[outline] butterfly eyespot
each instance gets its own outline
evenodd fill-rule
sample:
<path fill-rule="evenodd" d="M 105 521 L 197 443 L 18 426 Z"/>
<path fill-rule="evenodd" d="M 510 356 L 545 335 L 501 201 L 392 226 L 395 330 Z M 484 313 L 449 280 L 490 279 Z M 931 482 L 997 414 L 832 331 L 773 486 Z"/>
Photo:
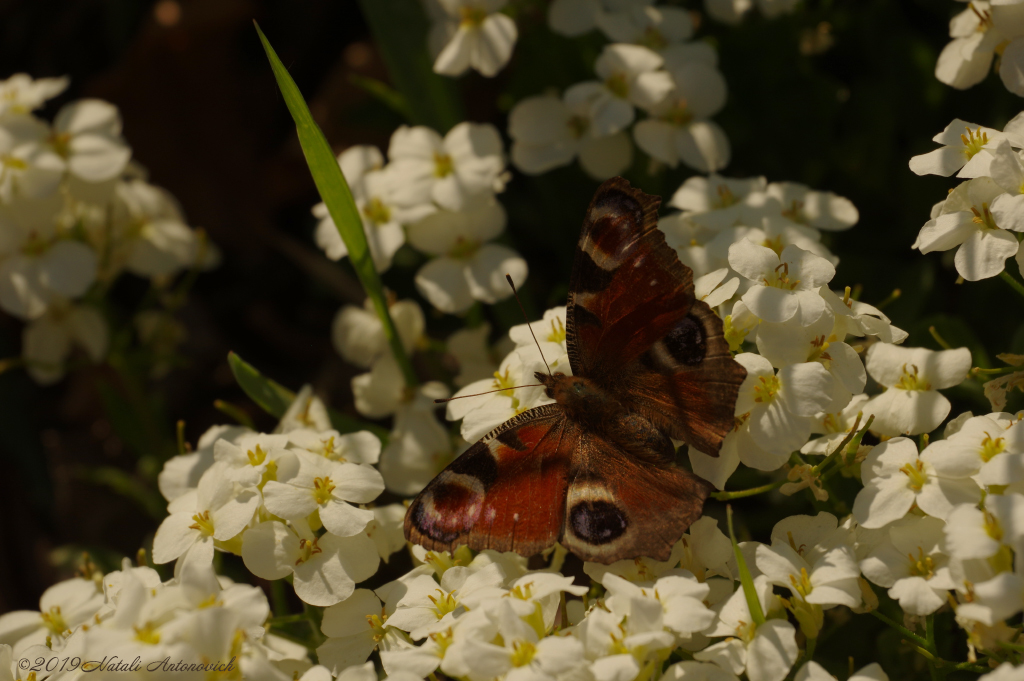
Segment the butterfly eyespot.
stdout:
<path fill-rule="evenodd" d="M 571 510 L 569 514 L 569 522 L 575 535 L 581 539 L 591 544 L 598 545 L 610 542 L 624 534 L 628 526 L 628 522 L 625 516 L 617 506 L 609 501 L 599 500 L 578 502 Z"/>
<path fill-rule="evenodd" d="M 700 363 L 706 355 L 707 347 L 705 330 L 699 320 L 691 314 L 682 320 L 664 337 L 663 342 L 665 348 L 675 361 L 688 365 L 695 365 Z"/>

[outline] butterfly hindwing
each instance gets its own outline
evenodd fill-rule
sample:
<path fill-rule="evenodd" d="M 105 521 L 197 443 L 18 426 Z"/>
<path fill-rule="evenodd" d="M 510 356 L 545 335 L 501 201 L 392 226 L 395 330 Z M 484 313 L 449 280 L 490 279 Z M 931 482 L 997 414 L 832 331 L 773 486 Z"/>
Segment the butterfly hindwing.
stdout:
<path fill-rule="evenodd" d="M 575 256 L 567 306 L 567 347 L 574 374 L 599 380 L 611 377 L 646 350 L 685 316 L 694 299 L 691 271 L 680 262 L 657 228 L 657 208 L 661 199 L 632 188 L 623 178 L 612 178 L 599 188 L 588 210 Z"/>
<path fill-rule="evenodd" d="M 428 549 L 450 551 L 460 544 L 476 550 L 514 551 L 527 556 L 539 553 L 557 541 L 561 530 L 568 471 L 574 442 L 567 431 L 567 422 L 559 406 L 551 404 L 529 410 L 509 420 L 485 436 L 449 465 L 413 500 L 405 519 L 405 538 Z"/>
<path fill-rule="evenodd" d="M 717 456 L 722 441 L 735 424 L 734 410 L 739 388 L 746 375 L 745 369 L 733 359 L 724 336 L 722 321 L 704 301 L 696 301 L 686 316 L 628 367 L 622 380 L 626 389 L 620 393 L 627 409 L 641 414 L 672 437 L 683 441 L 707 455 Z"/>
<path fill-rule="evenodd" d="M 590 432 L 581 434 L 575 451 L 566 498 L 566 517 L 561 544 L 584 560 L 608 564 L 624 559 L 645 556 L 665 561 L 686 529 L 701 515 L 703 504 L 711 489 L 709 483 L 675 465 L 655 465 L 639 460 L 607 438 Z"/>

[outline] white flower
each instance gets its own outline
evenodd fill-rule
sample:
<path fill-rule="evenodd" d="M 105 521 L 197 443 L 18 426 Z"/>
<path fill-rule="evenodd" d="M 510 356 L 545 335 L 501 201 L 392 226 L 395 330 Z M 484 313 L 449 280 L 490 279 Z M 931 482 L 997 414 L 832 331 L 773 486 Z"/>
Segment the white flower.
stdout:
<path fill-rule="evenodd" d="M 371 300 L 367 298 L 362 308 L 350 305 L 343 306 L 335 316 L 331 329 L 331 340 L 336 351 L 347 361 L 359 367 L 368 368 L 381 356 L 389 351 L 389 346 L 385 338 L 383 326 Z M 388 310 L 406 352 L 410 353 L 423 338 L 425 327 L 425 318 L 419 305 L 414 300 L 400 300 L 389 303 Z"/>
<path fill-rule="evenodd" d="M 915 503 L 924 513 L 944 520 L 956 505 L 962 503 L 976 503 L 981 496 L 981 490 L 964 472 L 963 460 L 945 456 L 935 456 L 927 447 L 919 456 L 916 444 L 908 438 L 896 437 L 875 446 L 861 465 L 861 477 L 865 487 L 858 494 L 854 502 L 853 517 L 866 529 L 880 528 L 903 517 Z"/>
<path fill-rule="evenodd" d="M 832 279 L 836 270 L 828 261 L 792 245 L 785 247 L 780 256 L 767 247 L 757 245 L 744 239 L 732 245 L 729 250 L 729 263 L 731 267 L 754 284 L 743 294 L 742 299 L 751 312 L 763 320 L 777 323 L 787 321 L 799 313 L 802 324 L 809 324 L 819 318 L 825 309 L 825 303 L 817 290 Z"/>
<path fill-rule="evenodd" d="M 724 489 L 725 483 L 740 463 L 759 470 L 772 471 L 779 469 L 787 462 L 792 451 L 781 446 L 772 446 L 767 451 L 761 444 L 771 444 L 764 440 L 760 434 L 762 428 L 758 428 L 758 435 L 754 434 L 751 424 L 751 413 L 745 413 L 737 417 L 737 424 L 724 440 L 718 456 L 712 457 L 691 447 L 688 450 L 690 461 L 695 473 L 707 480 L 720 489 Z M 796 418 L 795 429 L 788 430 L 786 445 L 806 440 L 807 435 L 801 435 L 806 421 L 808 434 L 810 429 L 810 419 Z M 770 375 L 764 375 L 770 381 Z"/>
<path fill-rule="evenodd" d="M 865 369 L 856 351 L 850 346 L 838 339 L 834 332 L 834 315 L 827 309 L 815 322 L 802 327 L 797 316 L 784 323 L 764 322 L 758 326 L 756 341 L 759 353 L 778 368 L 804 362 L 819 362 L 833 376 L 831 402 L 823 411 L 837 413 L 847 405 L 853 394 L 860 393 L 864 388 L 866 381 Z"/>
<path fill-rule="evenodd" d="M 850 200 L 827 191 L 816 191 L 805 185 L 793 182 L 774 182 L 769 184 L 763 196 L 755 194 L 748 197 L 748 204 L 753 207 L 760 207 L 765 210 L 778 211 L 779 215 L 795 223 L 827 231 L 843 231 L 854 225 L 859 219 L 859 212 Z"/>
<path fill-rule="evenodd" d="M 153 561 L 158 564 L 166 563 L 184 555 L 183 563 L 193 562 L 207 566 L 213 559 L 215 541 L 226 542 L 242 532 L 252 519 L 260 503 L 260 493 L 254 488 L 238 488 L 225 473 L 225 464 L 210 468 L 202 477 L 195 492 L 187 492 L 173 501 L 169 508 L 170 514 L 157 529 L 153 542 Z"/>
<path fill-rule="evenodd" d="M 442 26 L 435 26 L 434 30 L 450 35 L 447 43 L 437 56 L 434 65 L 434 72 L 451 76 L 459 76 L 471 67 L 483 75 L 489 77 L 496 75 L 508 62 L 518 35 L 515 23 L 510 17 L 498 12 L 508 0 L 438 0 L 448 16 Z"/>
<path fill-rule="evenodd" d="M 669 7 L 656 7 L 644 2 L 633 2 L 610 11 L 599 11 L 596 15 L 596 24 L 612 43 L 633 43 L 640 44 L 659 51 L 671 45 L 686 41 L 692 36 L 694 28 L 689 12 L 681 8 Z"/>
<path fill-rule="evenodd" d="M 1005 230 L 1024 231 L 1024 204 L 1008 194 L 989 177 L 980 177 L 961 184 L 951 193 L 944 203 L 940 214 L 926 223 L 919 234 L 915 246 L 923 253 L 947 250 L 959 246 L 954 260 L 957 272 L 967 280 L 974 281 L 995 276 L 1004 270 L 1004 261 L 1018 252 L 1017 237 Z"/>
<path fill-rule="evenodd" d="M 767 187 L 766 178 L 760 177 L 741 179 L 726 178 L 713 173 L 707 177 L 695 176 L 688 178 L 672 196 L 669 205 L 691 213 L 688 218 L 701 225 L 715 229 L 732 226 L 742 221 L 746 207 L 743 202 L 752 193 L 764 192 Z"/>
<path fill-rule="evenodd" d="M 821 665 L 813 661 L 808 661 L 796 672 L 795 681 L 836 681 L 836 677 L 828 673 Z M 849 681 L 889 681 L 889 678 L 878 663 L 871 663 L 849 676 Z"/>
<path fill-rule="evenodd" d="M 548 26 L 553 32 L 570 37 L 578 36 L 593 30 L 596 26 L 596 17 L 598 12 L 602 10 L 601 0 L 553 0 L 548 7 Z"/>
<path fill-rule="evenodd" d="M 458 372 L 452 381 L 455 385 L 460 387 L 493 374 L 497 367 L 495 354 L 497 350 L 490 347 L 489 340 L 491 325 L 485 322 L 474 328 L 462 328 L 452 334 L 446 341 L 447 353 L 457 362 Z"/>
<path fill-rule="evenodd" d="M 391 137 L 388 153 L 393 184 L 392 200 L 399 206 L 412 209 L 432 201 L 442 208 L 452 211 L 461 211 L 468 198 L 503 190 L 505 182 L 504 170 L 505 164 L 500 135 L 493 125 L 462 122 L 451 129 L 443 139 L 437 132 L 422 126 L 411 127 L 400 126 Z"/>
<path fill-rule="evenodd" d="M 400 406 L 395 415 L 394 426 L 380 460 L 379 468 L 388 490 L 403 496 L 412 496 L 419 492 L 452 460 L 454 454 L 451 438 L 447 430 L 434 415 L 435 406 L 429 396 L 421 394 L 411 402 Z"/>
<path fill-rule="evenodd" d="M 28 372 L 38 383 L 46 385 L 56 382 L 63 376 L 65 369 L 64 365 L 74 345 L 82 347 L 92 362 L 101 362 L 106 355 L 109 339 L 108 327 L 101 313 L 94 307 L 83 305 L 73 305 L 54 303 L 45 314 L 26 325 L 22 334 L 22 355 Z"/>
<path fill-rule="evenodd" d="M 373 650 L 379 646 L 382 656 L 387 652 L 410 645 L 397 629 L 386 625 L 388 614 L 375 594 L 367 589 L 356 589 L 350 597 L 325 609 L 320 630 L 329 638 L 317 648 L 317 659 L 330 669 L 332 674 L 337 674 L 346 669 L 364 663 Z"/>
<path fill-rule="evenodd" d="M 939 81 L 958 89 L 966 89 L 982 81 L 989 72 L 996 48 L 1007 39 L 995 24 L 1006 20 L 1001 16 L 1003 12 L 1012 13 L 1012 6 L 993 7 L 985 0 L 979 0 L 950 20 L 950 36 L 954 39 L 945 46 L 938 58 L 935 71 L 936 77 Z"/>
<path fill-rule="evenodd" d="M 955 386 L 964 380 L 971 367 L 971 353 L 966 347 L 953 350 L 934 351 L 923 348 L 906 348 L 886 343 L 875 343 L 868 350 L 865 363 L 868 373 L 880 384 L 886 388 L 885 392 L 872 398 L 864 407 L 865 419 L 870 413 L 876 417 L 872 425 L 872 431 L 885 435 L 915 434 L 929 432 L 938 427 L 951 408 L 949 400 L 937 391 Z"/>
<path fill-rule="evenodd" d="M 49 635 L 57 643 L 95 615 L 103 604 L 103 595 L 94 580 L 81 578 L 74 578 L 57 583 L 45 590 L 40 599 L 40 611 L 12 611 L 0 616 L 0 643 L 11 645 L 16 654 L 31 646 L 44 644 Z"/>
<path fill-rule="evenodd" d="M 805 443 L 811 431 L 812 417 L 821 412 L 831 403 L 832 378 L 824 367 L 815 361 L 786 366 L 775 373 L 767 359 L 752 353 L 741 353 L 735 358 L 748 372 L 739 391 L 735 411 L 739 415 L 750 413 L 749 419 L 751 434 L 765 451 L 782 455 L 797 450 Z"/>
<path fill-rule="evenodd" d="M 588 90 L 569 89 L 562 98 L 552 95 L 543 95 L 526 98 L 517 103 L 510 113 L 508 134 L 514 140 L 510 151 L 513 164 L 521 171 L 528 174 L 539 174 L 570 163 L 578 156 L 581 167 L 593 178 L 603 180 L 623 172 L 632 162 L 632 145 L 627 134 L 621 131 L 610 135 L 597 135 L 591 116 L 591 103 Z"/>
<path fill-rule="evenodd" d="M 200 253 L 201 249 L 210 248 L 209 244 L 201 245 L 195 231 L 188 226 L 182 213 L 174 198 L 166 190 L 149 184 L 140 179 L 135 179 L 117 183 L 115 193 L 118 208 L 123 212 L 121 231 L 113 247 L 122 251 L 121 260 L 130 272 L 147 278 L 168 276 L 184 268 L 201 264 L 213 265 L 216 260 L 208 253 Z M 207 259 L 203 264 L 196 261 L 201 255 Z"/>
<path fill-rule="evenodd" d="M 995 670 L 979 677 L 979 681 L 1020 681 L 1024 676 L 1024 665 L 1014 667 L 1010 662 L 1004 662 L 998 666 Z"/>
<path fill-rule="evenodd" d="M 65 161 L 46 145 L 49 130 L 45 123 L 30 116 L 15 116 L 0 120 L 0 154 L 5 160 L 0 166 L 0 204 L 10 204 L 19 198 L 40 199 L 53 196 L 65 172 Z"/>
<path fill-rule="evenodd" d="M 816 423 L 812 427 L 812 433 L 822 433 L 823 436 L 810 441 L 802 447 L 800 451 L 805 454 L 824 455 L 831 453 L 846 436 L 857 422 L 858 414 L 869 399 L 866 394 L 859 394 L 852 397 L 847 405 L 839 412 L 820 414 L 816 416 Z M 861 419 L 862 426 L 865 419 Z"/>
<path fill-rule="evenodd" d="M 247 435 L 253 435 L 254 431 L 246 427 L 233 425 L 216 425 L 206 430 L 196 443 L 196 450 L 190 453 L 176 456 L 168 459 L 158 477 L 158 488 L 166 500 L 172 501 L 190 491 L 194 491 L 203 475 L 214 463 L 214 445 L 217 440 L 224 439 L 234 442 Z"/>
<path fill-rule="evenodd" d="M 601 81 L 588 81 L 574 85 L 566 94 L 566 98 L 585 100 L 589 102 L 589 114 L 596 136 L 601 137 L 614 134 L 626 128 L 633 122 L 635 115 L 634 105 L 645 109 L 657 105 L 667 97 L 675 85 L 670 74 L 662 69 L 665 60 L 655 52 L 642 46 L 626 44 L 612 44 L 606 46 L 595 64 L 595 70 Z"/>
<path fill-rule="evenodd" d="M 989 559 L 1001 552 L 1009 556 L 1024 536 L 1024 496 L 1017 494 L 998 495 L 990 494 L 985 497 L 981 509 L 974 505 L 964 504 L 956 506 L 948 515 L 945 530 L 945 540 L 950 554 L 960 560 L 975 559 Z M 1004 563 L 1009 567 L 1009 559 Z"/>
<path fill-rule="evenodd" d="M 726 268 L 721 268 L 703 276 L 696 278 L 694 282 L 694 294 L 697 300 L 701 300 L 707 303 L 710 307 L 714 308 L 731 299 L 738 289 L 740 284 L 739 278 L 733 277 L 725 281 L 730 271 Z"/>
<path fill-rule="evenodd" d="M 694 654 L 695 659 L 715 663 L 739 675 L 745 670 L 750 681 L 783 681 L 798 656 L 795 628 L 788 621 L 777 619 L 767 619 L 761 626 L 754 623 L 742 588 L 737 588 L 733 594 L 721 607 L 717 624 L 706 633 L 711 637 L 724 636 L 731 637 Z M 754 577 L 755 590 L 763 612 L 767 614 L 778 597 L 772 594 L 771 585 L 765 576 Z"/>
<path fill-rule="evenodd" d="M 83 99 L 64 106 L 54 118 L 51 141 L 52 149 L 66 161 L 68 173 L 86 182 L 97 183 L 112 179 L 123 172 L 131 156 L 131 149 L 122 138 L 120 114 L 115 106 L 105 101 L 94 99 Z"/>
<path fill-rule="evenodd" d="M 304 452 L 299 452 L 299 470 L 291 477 L 267 481 L 263 488 L 264 503 L 268 511 L 281 518 L 292 520 L 300 520 L 316 512 L 327 531 L 342 538 L 361 533 L 373 518 L 373 511 L 353 507 L 349 502 L 366 503 L 374 500 L 384 489 L 384 482 L 377 470 L 366 464 L 342 463 Z"/>
<path fill-rule="evenodd" d="M 742 20 L 745 14 L 753 8 L 754 4 L 753 0 L 704 0 L 704 8 L 709 16 L 720 22 L 733 25 L 739 24 Z"/>
<path fill-rule="evenodd" d="M 838 527 L 838 521 L 833 515 L 823 512 L 815 516 L 790 516 L 777 523 L 772 532 L 771 546 L 758 545 L 756 551 L 756 565 L 769 582 L 789 589 L 794 599 L 801 599 L 807 603 L 828 607 L 838 605 L 857 607 L 861 601 L 860 587 L 857 582 L 859 571 L 850 533 L 846 528 Z"/>
<path fill-rule="evenodd" d="M 1006 415 L 994 414 L 967 418 L 956 432 L 948 434 L 945 439 L 933 442 L 929 447 L 938 455 L 953 457 L 963 460 L 970 476 L 981 486 L 1002 486 L 1012 484 L 1024 477 L 1024 426 L 1020 420 L 999 417 Z"/>
<path fill-rule="evenodd" d="M 510 328 L 508 334 L 510 339 L 517 347 L 534 346 L 534 334 L 541 343 L 560 343 L 561 349 L 555 353 L 555 357 L 566 352 L 566 316 L 567 310 L 566 306 L 558 306 L 546 310 L 539 321 L 516 325 Z M 548 350 L 543 354 L 550 359 L 549 354 L 552 351 Z"/>
<path fill-rule="evenodd" d="M 777 215 L 768 215 L 760 217 L 747 216 L 748 220 L 755 222 L 758 226 L 739 225 L 730 229 L 723 229 L 707 244 L 708 251 L 715 256 L 727 261 L 729 249 L 734 242 L 744 239 L 769 248 L 778 254 L 782 252 L 786 246 L 793 245 L 827 260 L 835 266 L 839 260 L 821 242 L 821 233 L 815 228 L 796 223 Z M 699 214 L 693 218 L 699 222 L 705 217 Z"/>
<path fill-rule="evenodd" d="M 953 589 L 955 585 L 950 575 L 943 544 L 943 522 L 936 518 L 911 516 L 889 528 L 889 540 L 876 547 L 860 564 L 861 570 L 866 578 L 881 586 L 889 588 L 889 597 L 899 601 L 900 606 L 907 614 L 922 616 L 930 614 L 946 603 L 946 592 Z"/>
<path fill-rule="evenodd" d="M 1005 135 L 993 129 L 966 122 L 960 119 L 954 119 L 942 132 L 933 137 L 933 141 L 942 145 L 940 148 L 923 155 L 914 156 L 910 161 L 910 169 L 918 175 L 934 174 L 948 177 L 954 173 L 959 177 L 972 178 L 987 175 L 992 158 L 991 152 L 999 142 L 1005 139 Z"/>
<path fill-rule="evenodd" d="M 665 681 L 738 681 L 738 677 L 731 672 L 712 663 L 693 661 L 683 661 L 672 665 L 665 670 L 661 677 Z"/>
<path fill-rule="evenodd" d="M 402 407 L 411 403 L 420 395 L 433 399 L 441 399 L 448 396 L 447 386 L 437 381 L 430 381 L 421 385 L 417 390 L 416 395 L 410 395 L 406 388 L 404 377 L 393 355 L 387 353 L 375 360 L 370 372 L 353 377 L 351 384 L 354 395 L 356 409 L 362 414 L 371 418 L 380 418 L 393 414 Z"/>
<path fill-rule="evenodd" d="M 213 443 L 214 459 L 223 466 L 222 474 L 244 487 L 260 487 L 269 480 L 276 479 L 278 475 L 290 478 L 298 468 L 298 460 L 295 452 L 286 450 L 289 436 L 282 434 L 271 434 L 256 433 L 243 435 L 235 443 L 223 438 Z"/>
<path fill-rule="evenodd" d="M 16 73 L 0 83 L 0 116 L 9 115 L 26 114 L 39 108 L 48 100 L 58 95 L 67 88 L 69 81 L 68 77 L 34 79 L 26 73 Z"/>
<path fill-rule="evenodd" d="M 527 263 L 517 252 L 506 246 L 487 242 L 505 230 L 506 215 L 500 204 L 492 198 L 467 204 L 465 211 L 456 213 L 440 210 L 409 227 L 409 242 L 423 252 L 438 256 L 421 267 L 415 278 L 417 289 L 440 311 L 450 313 L 462 313 L 476 301 L 492 304 L 513 295 L 505 277 L 508 273 L 519 286 L 529 276 Z"/>
<path fill-rule="evenodd" d="M 439 583 L 429 574 L 418 574 L 405 583 L 405 591 L 396 604 L 395 611 L 388 618 L 388 625 L 407 631 L 414 640 L 421 639 L 432 633 L 440 632 L 452 625 L 458 616 L 467 609 L 472 609 L 485 599 L 500 597 L 508 592 L 501 586 L 504 581 L 504 574 L 499 565 L 494 563 L 475 571 L 467 567 L 453 567 L 445 571 Z"/>
<path fill-rule="evenodd" d="M 826 287 L 822 287 L 818 292 L 829 305 L 836 316 L 835 331 L 837 338 L 844 339 L 847 335 L 862 336 L 873 335 L 885 343 L 901 343 L 909 335 L 904 331 L 892 325 L 888 317 L 875 307 L 851 298 L 848 291 L 841 297 Z"/>
<path fill-rule="evenodd" d="M 380 439 L 367 430 L 342 435 L 337 430 L 327 430 L 317 431 L 299 428 L 287 431 L 290 449 L 302 450 L 334 462 L 357 464 L 377 464 L 382 446 Z"/>
<path fill-rule="evenodd" d="M 51 231 L 27 225 L 17 220 L 0 218 L 0 308 L 19 318 L 30 319 L 39 318 L 53 301 L 74 299 L 84 294 L 96 279 L 98 260 L 96 252 L 86 244 L 76 240 L 60 239 Z"/>
<path fill-rule="evenodd" d="M 375 573 L 379 562 L 379 556 L 372 541 L 363 532 L 349 537 L 339 537 L 327 532 L 316 538 L 304 521 L 293 522 L 289 527 L 275 520 L 257 524 L 243 534 L 241 554 L 246 567 L 256 576 L 269 580 L 280 579 L 294 573 L 293 585 L 297 596 L 310 605 L 329 606 L 347 599 L 354 592 L 354 584 L 367 579 Z"/>
<path fill-rule="evenodd" d="M 612 573 L 604 574 L 602 583 L 608 591 L 605 601 L 606 607 L 615 614 L 630 619 L 632 627 L 638 627 L 638 620 L 644 620 L 643 627 L 656 631 L 664 627 L 682 636 L 698 633 L 708 627 L 715 621 L 715 614 L 703 604 L 711 587 L 697 581 L 689 572 L 675 571 L 654 581 L 637 585 Z"/>

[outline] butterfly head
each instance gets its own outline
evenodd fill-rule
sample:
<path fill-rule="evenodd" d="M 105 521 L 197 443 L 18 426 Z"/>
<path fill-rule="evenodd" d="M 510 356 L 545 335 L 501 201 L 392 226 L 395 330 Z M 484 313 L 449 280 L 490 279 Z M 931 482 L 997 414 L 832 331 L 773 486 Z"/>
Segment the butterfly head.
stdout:
<path fill-rule="evenodd" d="M 579 376 L 568 376 L 559 372 L 549 375 L 539 372 L 534 375 L 538 381 L 545 386 L 545 392 L 549 398 L 553 399 L 571 412 L 587 409 L 592 410 L 609 400 L 609 395 L 589 379 Z"/>

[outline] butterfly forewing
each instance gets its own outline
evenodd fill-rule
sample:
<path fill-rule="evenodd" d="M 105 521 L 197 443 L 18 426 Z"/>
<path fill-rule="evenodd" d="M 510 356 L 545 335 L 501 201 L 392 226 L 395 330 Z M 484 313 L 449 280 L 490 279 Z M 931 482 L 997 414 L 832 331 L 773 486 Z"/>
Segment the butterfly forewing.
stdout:
<path fill-rule="evenodd" d="M 610 382 L 627 364 L 645 351 L 685 316 L 694 299 L 691 270 L 681 264 L 657 227 L 657 208 L 661 199 L 632 188 L 623 178 L 613 178 L 600 187 L 589 208 L 575 256 L 567 309 L 567 348 L 574 374 L 586 376 L 600 382 Z"/>
<path fill-rule="evenodd" d="M 476 550 L 514 551 L 527 556 L 539 553 L 557 542 L 561 530 L 569 465 L 575 442 L 567 431 L 567 422 L 559 405 L 551 404 L 529 410 L 504 423 L 471 447 L 444 470 L 413 500 L 405 519 L 405 538 L 432 550 L 452 550 L 461 544 Z"/>

